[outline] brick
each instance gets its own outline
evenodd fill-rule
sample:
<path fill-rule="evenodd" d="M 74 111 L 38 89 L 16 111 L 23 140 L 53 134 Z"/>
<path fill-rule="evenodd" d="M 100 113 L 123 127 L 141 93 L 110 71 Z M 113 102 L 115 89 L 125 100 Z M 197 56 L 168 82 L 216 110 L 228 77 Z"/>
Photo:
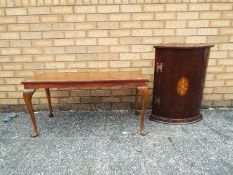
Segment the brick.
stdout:
<path fill-rule="evenodd" d="M 132 45 L 131 47 L 131 51 L 134 52 L 151 52 L 153 48 L 151 45 Z"/>
<path fill-rule="evenodd" d="M 40 39 L 41 37 L 41 32 L 21 32 L 20 34 L 20 38 L 23 39 Z"/>
<path fill-rule="evenodd" d="M 154 15 L 151 13 L 133 13 L 132 16 L 132 20 L 144 20 L 142 21 L 147 20 L 153 20 L 154 19 Z"/>
<path fill-rule="evenodd" d="M 40 20 L 42 23 L 46 23 L 61 22 L 62 20 L 62 16 L 58 15 L 42 15 L 44 16 L 40 16 Z"/>
<path fill-rule="evenodd" d="M 221 43 L 223 44 L 219 44 L 219 49 L 222 50 L 232 50 L 233 46 L 233 43 Z"/>
<path fill-rule="evenodd" d="M 14 72 L 12 71 L 0 71 L 1 78 L 8 77 L 14 77 Z M 8 66 L 8 65 L 4 65 L 6 66 L 6 69 L 11 69 L 13 68 Z"/>
<path fill-rule="evenodd" d="M 120 11 L 123 12 L 142 12 L 142 6 L 140 5 L 121 5 L 120 7 Z"/>
<path fill-rule="evenodd" d="M 139 61 L 132 61 L 132 62 L 131 66 L 134 67 L 151 67 L 152 65 L 152 61 L 150 60 L 141 60 Z"/>
<path fill-rule="evenodd" d="M 122 52 L 120 53 L 125 52 L 129 52 L 130 51 L 130 47 L 129 46 L 125 46 L 121 45 L 119 46 L 110 46 L 110 52 Z"/>
<path fill-rule="evenodd" d="M 43 24 L 39 23 L 41 24 L 30 24 L 30 31 L 45 31 L 52 30 L 52 25 L 50 24 Z"/>
<path fill-rule="evenodd" d="M 5 83 L 8 84 L 21 84 L 21 82 L 25 79 L 23 78 L 7 78 L 6 80 L 5 78 Z M 22 98 L 22 93 L 21 96 Z"/>
<path fill-rule="evenodd" d="M 218 65 L 233 65 L 233 59 L 219 59 L 218 61 Z"/>
<path fill-rule="evenodd" d="M 153 52 L 141 53 L 141 59 L 146 60 L 154 60 L 154 50 Z"/>
<path fill-rule="evenodd" d="M 152 36 L 153 30 L 151 29 L 133 29 L 132 32 L 132 36 Z"/>
<path fill-rule="evenodd" d="M 65 34 L 65 38 L 74 38 L 85 37 L 86 33 L 85 35 L 85 31 L 66 31 Z"/>
<path fill-rule="evenodd" d="M 224 86 L 224 81 L 220 80 L 215 80 L 217 81 L 210 80 L 212 81 L 206 81 L 205 83 L 205 87 L 218 87 L 221 86 L 219 87 Z"/>
<path fill-rule="evenodd" d="M 139 60 L 140 58 L 140 53 L 120 53 L 120 60 Z"/>
<path fill-rule="evenodd" d="M 220 34 L 223 35 L 233 35 L 233 31 L 232 28 L 220 28 Z"/>
<path fill-rule="evenodd" d="M 160 12 L 155 14 L 155 19 L 159 20 L 163 20 L 176 19 L 176 13 L 174 12 Z"/>
<path fill-rule="evenodd" d="M 86 53 L 87 52 L 87 48 L 84 46 L 67 46 L 65 51 L 67 52 L 65 53 Z"/>
<path fill-rule="evenodd" d="M 56 55 L 56 61 L 65 61 L 63 62 L 72 61 L 76 61 L 76 56 L 74 55 L 68 54 L 70 55 Z"/>
<path fill-rule="evenodd" d="M 205 3 L 207 4 L 203 4 L 197 3 L 198 4 L 192 3 L 194 4 L 189 4 L 189 10 L 192 11 L 206 11 L 210 10 L 210 4 Z"/>
<path fill-rule="evenodd" d="M 73 13 L 73 7 L 71 6 L 55 6 L 57 7 L 54 6 L 52 7 L 51 8 L 51 14 L 66 14 Z"/>
<path fill-rule="evenodd" d="M 174 36 L 176 37 L 164 37 L 164 43 L 184 43 L 185 41 L 185 37 L 181 36 L 182 37 L 178 36 Z"/>
<path fill-rule="evenodd" d="M 212 20 L 214 21 L 210 21 L 210 27 L 230 27 L 231 25 L 231 20 Z"/>
<path fill-rule="evenodd" d="M 97 45 L 97 39 L 93 38 L 84 38 L 80 39 L 76 39 L 76 45 Z"/>
<path fill-rule="evenodd" d="M 232 73 L 220 73 L 216 74 L 216 80 L 231 80 L 232 78 Z"/>
<path fill-rule="evenodd" d="M 46 31 L 48 32 L 43 32 L 43 38 L 64 38 L 64 32 L 60 31 Z"/>
<path fill-rule="evenodd" d="M 143 6 L 143 12 L 151 12 L 164 11 L 165 9 L 165 5 L 163 4 L 148 4 L 147 6 L 147 4 Z"/>
<path fill-rule="evenodd" d="M 207 38 L 207 42 L 210 43 L 217 43 L 228 42 L 229 38 L 228 40 L 228 36 L 222 36 L 218 35 L 220 36 L 208 36 Z"/>
<path fill-rule="evenodd" d="M 8 31 L 29 31 L 29 24 L 9 24 L 8 27 Z"/>
<path fill-rule="evenodd" d="M 201 19 L 220 19 L 221 17 L 221 12 L 211 11 L 207 12 L 200 12 L 199 17 Z"/>
<path fill-rule="evenodd" d="M 163 38 L 161 37 L 143 37 L 142 40 L 142 44 L 158 44 L 163 42 Z"/>
<path fill-rule="evenodd" d="M 20 55 L 16 56 L 13 56 L 12 58 L 13 62 L 32 62 L 33 61 L 33 57 L 31 56 Z"/>
<path fill-rule="evenodd" d="M 7 93 L 5 92 L 0 92 L 0 98 L 7 98 Z M 22 92 L 21 95 L 22 97 Z"/>
<path fill-rule="evenodd" d="M 70 94 L 70 96 L 75 96 L 73 97 L 79 96 L 83 96 L 81 97 L 86 96 L 90 96 L 90 90 L 85 90 L 87 89 L 83 90 L 85 89 L 81 89 L 79 90 L 71 91 Z"/>
<path fill-rule="evenodd" d="M 117 38 L 99 38 L 98 41 L 98 45 L 117 45 L 119 43 Z"/>
<path fill-rule="evenodd" d="M 79 23 L 75 24 L 75 30 L 85 30 L 92 29 L 96 29 L 96 24 L 93 22 L 89 22 L 87 23 Z"/>
<path fill-rule="evenodd" d="M 115 13 L 119 12 L 119 6 L 117 5 L 100 5 L 98 6 L 97 7 L 97 13 Z"/>
<path fill-rule="evenodd" d="M 164 28 L 164 22 L 162 21 L 143 21 L 143 28 Z"/>
<path fill-rule="evenodd" d="M 40 40 L 32 40 L 31 43 L 32 41 L 32 46 L 37 46 L 35 47 L 39 46 L 40 48 L 40 46 L 44 47 L 51 46 L 53 45 L 53 41 L 52 40 L 42 39 Z"/>
<path fill-rule="evenodd" d="M 226 86 L 233 86 L 233 80 L 226 80 L 225 83 Z M 233 94 L 232 93 L 232 95 L 233 95 Z"/>
<path fill-rule="evenodd" d="M 75 44 L 75 40 L 73 39 L 55 39 L 54 42 L 54 46 L 67 46 L 74 45 Z"/>
<path fill-rule="evenodd" d="M 185 41 L 188 43 L 206 43 L 207 37 L 205 36 L 187 36 Z"/>
<path fill-rule="evenodd" d="M 81 103 L 100 103 L 101 101 L 100 97 L 81 97 Z"/>
<path fill-rule="evenodd" d="M 135 22 L 129 21 L 131 22 L 121 22 L 120 24 L 120 28 L 124 28 L 122 29 L 128 28 L 126 29 L 130 28 L 128 29 L 135 28 L 141 28 L 142 26 L 142 22 L 140 21 L 133 21 Z"/>
<path fill-rule="evenodd" d="M 41 63 L 24 63 L 24 69 L 27 70 L 34 70 L 32 71 L 36 70 L 40 70 L 38 69 L 44 70 L 45 69 L 44 64 L 40 62 Z"/>
<path fill-rule="evenodd" d="M 18 23 L 39 23 L 39 16 L 18 16 Z"/>
<path fill-rule="evenodd" d="M 205 99 L 203 100 L 222 100 L 222 95 L 220 94 L 204 94 L 203 98 Z"/>
<path fill-rule="evenodd" d="M 189 19 L 187 20 L 194 19 L 198 19 L 199 14 L 197 13 L 199 12 L 178 12 L 177 15 L 177 19 Z"/>
<path fill-rule="evenodd" d="M 8 55 L 21 54 L 21 49 L 19 48 L 3 48 L 0 50 L 1 52 L 0 51 L 1 55 Z"/>
<path fill-rule="evenodd" d="M 118 29 L 120 25 L 119 26 L 119 22 L 98 22 L 97 24 L 97 28 L 100 29 Z"/>
<path fill-rule="evenodd" d="M 85 15 L 80 14 L 82 15 L 78 14 L 72 14 L 70 15 L 64 15 L 63 18 L 64 22 L 84 22 L 85 20 Z"/>
<path fill-rule="evenodd" d="M 86 54 L 76 54 L 76 57 L 78 61 L 85 60 L 85 61 L 89 60 L 93 60 L 91 61 L 95 60 L 99 60 L 98 57 L 98 55 L 96 54 L 88 54 L 84 53 Z"/>
<path fill-rule="evenodd" d="M 3 8 L 1 9 L 0 7 L 0 16 L 4 16 L 5 14 L 5 10 Z"/>
<path fill-rule="evenodd" d="M 61 54 L 65 53 L 65 51 L 64 47 L 45 47 L 44 50 L 44 54 Z"/>
<path fill-rule="evenodd" d="M 74 24 L 72 23 L 55 23 L 57 24 L 52 24 L 53 30 L 74 30 Z"/>
<path fill-rule="evenodd" d="M 10 46 L 10 42 L 6 40 L 1 40 L 0 45 L 0 47 L 9 47 Z"/>
<path fill-rule="evenodd" d="M 34 61 L 37 62 L 49 62 L 54 61 L 54 56 L 52 55 L 38 55 L 34 56 Z"/>
<path fill-rule="evenodd" d="M 218 29 L 216 28 L 200 28 L 202 29 L 198 29 L 198 35 L 217 35 L 218 33 Z"/>
<path fill-rule="evenodd" d="M 54 62 L 50 63 L 45 63 L 45 68 L 48 69 L 64 69 L 65 67 L 65 63 L 61 62 Z"/>
<path fill-rule="evenodd" d="M 91 13 L 96 13 L 96 6 L 75 6 L 74 10 L 76 14 L 77 13 L 82 13 L 86 14 Z"/>
<path fill-rule="evenodd" d="M 106 14 L 88 14 L 86 15 L 86 19 L 89 23 L 89 21 L 107 21 L 108 19 L 108 15 Z"/>
<path fill-rule="evenodd" d="M 23 65 L 19 63 L 10 63 L 12 64 L 9 63 L 7 64 L 3 64 L 2 67 L 3 65 L 3 70 L 22 70 L 23 69 Z"/>
<path fill-rule="evenodd" d="M 233 98 L 233 94 L 224 94 L 223 96 L 223 100 L 232 100 Z M 225 104 L 224 106 L 226 106 Z M 229 106 L 230 106 L 230 105 L 229 104 Z"/>
<path fill-rule="evenodd" d="M 210 54 L 210 58 L 227 58 L 227 51 L 211 51 Z"/>
<path fill-rule="evenodd" d="M 108 31 L 106 30 L 91 30 L 93 31 L 88 31 L 88 37 L 107 37 L 108 35 Z"/>
<path fill-rule="evenodd" d="M 68 62 L 70 63 L 66 63 L 66 68 L 77 69 L 83 68 L 87 68 L 87 63 L 85 62 Z"/>
<path fill-rule="evenodd" d="M 141 38 L 139 37 L 123 37 L 125 38 L 120 38 L 120 44 L 126 45 L 125 44 L 127 45 L 128 44 L 140 44 L 141 42 Z"/>
<path fill-rule="evenodd" d="M 29 15 L 40 14 L 44 14 L 42 15 L 46 14 L 50 14 L 50 8 L 48 7 L 29 7 L 28 9 L 28 13 Z"/>
<path fill-rule="evenodd" d="M 0 24 L 11 23 L 16 23 L 17 19 L 16 21 L 16 17 L 12 16 L 7 16 L 1 17 L 0 15 Z"/>
<path fill-rule="evenodd" d="M 8 98 L 22 98 L 22 92 L 11 92 L 9 93 L 8 94 Z"/>
<path fill-rule="evenodd" d="M 214 10 L 232 10 L 232 3 L 212 3 L 211 5 L 211 9 Z"/>
<path fill-rule="evenodd" d="M 119 60 L 119 54 L 118 53 L 114 53 L 111 52 L 107 53 L 99 53 L 97 58 L 99 59 L 97 60 L 109 60 L 111 57 L 111 60 Z M 91 59 L 94 60 L 96 59 Z"/>
<path fill-rule="evenodd" d="M 17 16 L 20 15 L 27 15 L 27 9 L 25 8 L 9 8 L 5 9 L 6 11 L 6 15 L 10 16 L 11 15 Z"/>
<path fill-rule="evenodd" d="M 165 23 L 165 27 L 168 28 L 185 28 L 187 22 L 185 21 L 166 21 Z"/>
<path fill-rule="evenodd" d="M 0 62 L 11 62 L 11 57 L 9 56 L 0 56 Z"/>
<path fill-rule="evenodd" d="M 10 42 L 10 46 L 13 47 L 30 47 L 31 45 L 31 41 L 27 40 L 11 40 Z"/>
<path fill-rule="evenodd" d="M 176 29 L 176 35 L 181 35 L 182 36 L 187 35 L 188 36 L 197 35 L 197 29 L 189 29 L 185 28 L 187 29 Z"/>
<path fill-rule="evenodd" d="M 157 36 L 171 36 L 175 35 L 175 29 L 155 29 L 154 31 L 154 35 Z"/>
<path fill-rule="evenodd" d="M 100 89 L 102 90 L 97 89 L 96 90 L 92 90 L 91 92 L 91 96 L 110 96 L 111 95 L 111 91 L 108 89 Z"/>
<path fill-rule="evenodd" d="M 131 35 L 131 31 L 130 30 L 126 30 L 122 29 L 124 30 L 120 29 L 122 30 L 111 30 L 110 32 L 110 36 L 113 37 L 117 37 L 130 36 Z"/>
<path fill-rule="evenodd" d="M 41 48 L 36 48 L 30 47 L 32 48 L 22 48 L 22 54 L 43 54 L 43 49 Z"/>
<path fill-rule="evenodd" d="M 0 24 L 0 32 L 7 31 L 7 25 L 5 24 Z"/>
<path fill-rule="evenodd" d="M 209 27 L 209 20 L 191 20 L 189 21 L 188 22 L 188 27 Z"/>
<path fill-rule="evenodd" d="M 89 63 L 88 61 L 88 68 L 104 68 L 108 67 L 108 61 L 97 61 L 99 62 L 94 61 L 90 61 Z"/>
<path fill-rule="evenodd" d="M 121 101 L 119 97 L 102 97 L 102 101 L 103 103 L 108 102 L 120 102 Z"/>
<path fill-rule="evenodd" d="M 209 66 L 208 69 L 209 74 L 210 73 L 223 72 L 225 71 L 225 67 L 223 66 Z"/>
<path fill-rule="evenodd" d="M 122 67 L 130 67 L 130 61 L 110 61 L 110 66 L 111 68 Z"/>
<path fill-rule="evenodd" d="M 176 3 L 178 4 L 166 4 L 166 11 L 187 11 L 188 9 L 188 5 L 186 4 L 179 3 L 181 4 Z"/>
<path fill-rule="evenodd" d="M 130 18 L 130 14 L 122 14 L 118 13 L 120 14 L 110 14 L 109 16 L 109 20 L 112 21 L 129 21 L 131 17 Z"/>
<path fill-rule="evenodd" d="M 99 53 L 108 52 L 109 50 L 108 51 L 108 46 L 89 46 L 88 49 L 88 53 Z"/>
<path fill-rule="evenodd" d="M 214 89 L 214 93 L 221 93 L 219 94 L 226 93 L 224 94 L 228 93 L 231 93 L 232 95 L 233 91 L 233 87 L 215 87 Z"/>

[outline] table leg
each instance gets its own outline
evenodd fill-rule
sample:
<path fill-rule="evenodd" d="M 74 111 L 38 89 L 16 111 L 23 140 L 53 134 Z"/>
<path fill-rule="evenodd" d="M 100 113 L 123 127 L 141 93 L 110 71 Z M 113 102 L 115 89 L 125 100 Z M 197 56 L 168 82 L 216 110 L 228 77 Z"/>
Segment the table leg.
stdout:
<path fill-rule="evenodd" d="M 144 124 L 145 116 L 145 112 L 147 105 L 149 94 L 148 88 L 146 87 L 138 87 L 139 95 L 143 96 L 142 97 L 142 107 L 141 111 L 140 124 L 140 134 L 144 136 L 146 135 L 146 132 L 144 130 Z"/>
<path fill-rule="evenodd" d="M 49 88 L 47 88 L 45 89 L 48 102 L 49 108 L 49 117 L 53 117 L 52 108 L 51 101 L 50 92 Z"/>
<path fill-rule="evenodd" d="M 35 89 L 24 89 L 23 96 L 25 103 L 27 107 L 27 109 L 30 115 L 32 122 L 33 126 L 32 133 L 32 137 L 36 137 L 38 134 L 36 119 L 35 120 L 34 112 L 32 104 L 32 97 L 35 91 Z"/>
<path fill-rule="evenodd" d="M 138 104 L 138 92 L 139 94 L 137 87 L 136 89 L 135 102 L 135 114 L 138 115 L 138 110 L 137 112 Z"/>

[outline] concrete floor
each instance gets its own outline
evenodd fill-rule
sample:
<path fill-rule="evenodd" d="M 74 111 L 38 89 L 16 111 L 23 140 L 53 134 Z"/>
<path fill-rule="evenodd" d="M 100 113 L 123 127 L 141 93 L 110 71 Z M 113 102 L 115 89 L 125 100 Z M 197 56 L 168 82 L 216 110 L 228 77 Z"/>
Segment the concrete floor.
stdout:
<path fill-rule="evenodd" d="M 7 175 L 13 174 L 22 175 L 53 175 L 66 175 L 71 174 L 90 175 L 94 174 L 102 175 L 106 174 L 111 175 L 117 174 L 122 175 L 130 174 L 135 175 L 157 174 L 168 175 L 177 175 L 181 174 L 188 175 L 205 174 L 233 175 L 233 109 L 226 109 L 224 110 L 203 110 L 204 119 L 197 123 L 186 125 L 169 125 L 146 120 L 146 129 L 149 133 L 147 136 L 143 137 L 138 134 L 138 118 L 132 111 L 54 111 L 54 118 L 47 118 L 47 112 L 40 112 L 36 113 L 40 135 L 36 138 L 30 138 L 31 124 L 30 119 L 26 113 L 17 113 L 18 117 L 14 118 L 7 122 L 3 122 L 12 113 L 0 114 L 0 175 Z"/>

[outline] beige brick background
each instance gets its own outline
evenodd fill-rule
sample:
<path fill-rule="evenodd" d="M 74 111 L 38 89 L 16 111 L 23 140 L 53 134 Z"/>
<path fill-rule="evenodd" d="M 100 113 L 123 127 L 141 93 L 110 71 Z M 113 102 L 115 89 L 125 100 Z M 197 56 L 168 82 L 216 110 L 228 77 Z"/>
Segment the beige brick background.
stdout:
<path fill-rule="evenodd" d="M 212 43 L 216 45 L 211 51 L 204 94 L 203 106 L 233 106 L 233 3 L 229 0 L 0 0 L 0 111 L 19 111 L 24 109 L 22 94 L 23 87 L 19 82 L 38 73 L 47 71 L 52 72 L 60 71 L 71 72 L 94 71 L 142 71 L 150 80 L 149 87 L 152 88 L 154 56 L 153 44 L 162 43 Z M 53 106 L 65 109 L 127 109 L 131 107 L 136 89 L 102 89 L 94 90 L 86 89 L 54 89 L 51 93 Z M 36 109 L 44 109 L 47 103 L 44 91 L 36 91 L 33 101 Z"/>

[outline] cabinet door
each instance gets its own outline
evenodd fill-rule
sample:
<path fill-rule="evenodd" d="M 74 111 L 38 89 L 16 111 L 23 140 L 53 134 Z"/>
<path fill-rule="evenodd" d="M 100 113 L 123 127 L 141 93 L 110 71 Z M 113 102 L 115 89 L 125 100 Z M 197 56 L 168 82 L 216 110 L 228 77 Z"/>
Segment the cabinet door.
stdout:
<path fill-rule="evenodd" d="M 204 77 L 207 60 L 204 49 L 158 49 L 156 53 L 154 87 L 153 108 L 153 112 L 157 115 L 172 118 L 181 118 L 189 116 L 191 117 L 199 114 L 200 104 L 203 89 Z M 161 65 L 162 62 L 162 71 L 158 71 L 157 65 Z"/>

